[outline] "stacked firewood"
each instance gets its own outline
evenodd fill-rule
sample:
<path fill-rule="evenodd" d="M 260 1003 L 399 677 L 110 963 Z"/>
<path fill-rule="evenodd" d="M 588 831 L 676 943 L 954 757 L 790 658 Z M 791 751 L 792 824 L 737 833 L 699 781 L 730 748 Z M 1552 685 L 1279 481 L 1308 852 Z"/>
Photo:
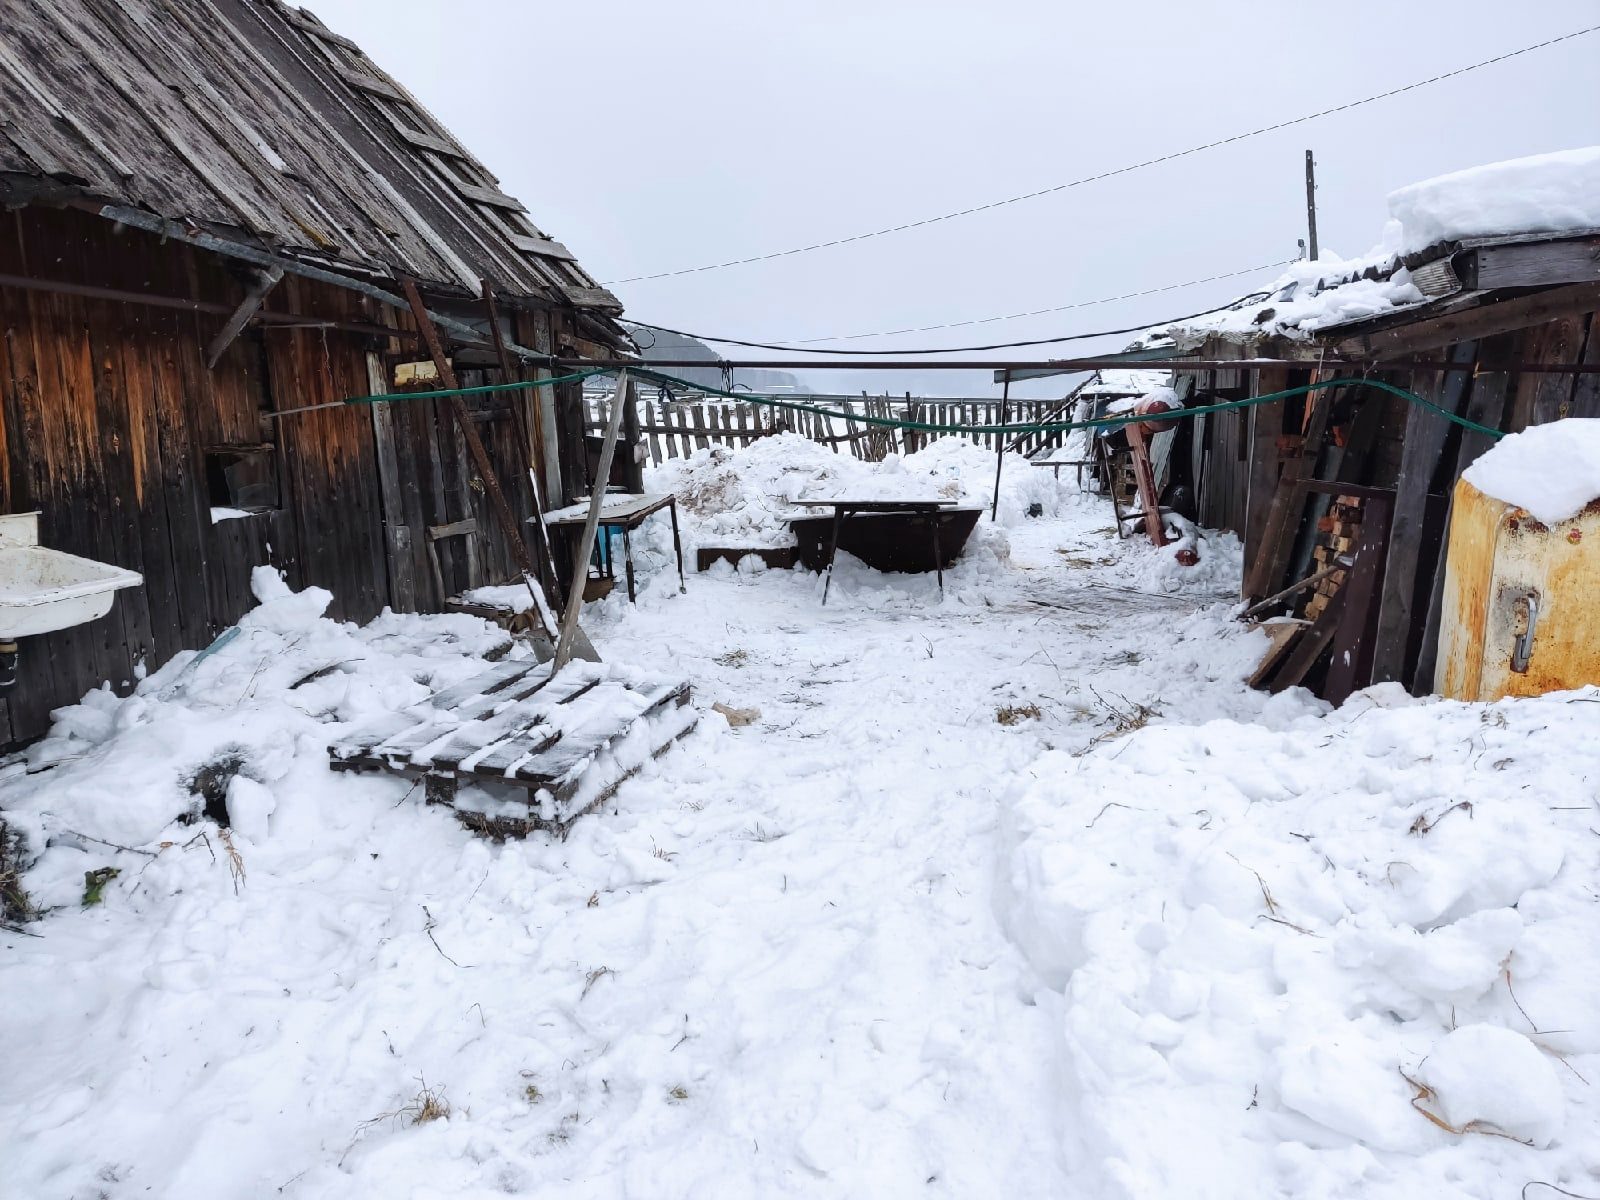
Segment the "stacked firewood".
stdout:
<path fill-rule="evenodd" d="M 1362 500 L 1357 497 L 1340 495 L 1336 497 L 1327 514 L 1319 519 L 1313 557 L 1316 571 L 1327 569 L 1353 554 L 1359 539 L 1359 528 L 1362 517 Z M 1340 566 L 1318 582 L 1304 609 L 1303 617 L 1313 620 L 1319 616 L 1345 581 L 1347 570 Z"/>

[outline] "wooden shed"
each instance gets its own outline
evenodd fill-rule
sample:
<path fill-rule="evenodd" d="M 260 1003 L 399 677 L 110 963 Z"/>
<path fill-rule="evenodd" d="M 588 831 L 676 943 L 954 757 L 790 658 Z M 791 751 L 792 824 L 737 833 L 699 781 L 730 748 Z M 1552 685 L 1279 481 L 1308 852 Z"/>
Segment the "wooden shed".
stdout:
<path fill-rule="evenodd" d="M 1260 678 L 1269 687 L 1305 683 L 1335 702 L 1371 682 L 1397 681 L 1420 694 L 1431 690 L 1438 640 L 1445 543 L 1451 497 L 1461 472 L 1495 440 L 1394 394 L 1369 386 L 1330 390 L 1199 417 L 1190 424 L 1185 467 L 1201 524 L 1235 531 L 1245 542 L 1244 596 L 1256 601 L 1326 570 L 1325 577 L 1287 598 L 1279 609 L 1306 622 Z M 1446 242 L 1351 277 L 1320 278 L 1310 287 L 1317 292 L 1386 280 L 1403 268 L 1422 295 L 1396 310 L 1307 330 L 1276 319 L 1290 295 L 1271 294 L 1222 322 L 1222 328 L 1179 339 L 1184 352 L 1203 360 L 1261 358 L 1304 362 L 1303 368 L 1180 370 L 1176 383 L 1196 403 L 1260 396 L 1324 379 L 1357 376 L 1398 386 L 1482 427 L 1507 433 L 1566 417 L 1600 417 L 1600 230 L 1571 230 Z"/>
<path fill-rule="evenodd" d="M 437 368 L 405 290 L 412 285 L 463 384 L 550 377 L 549 357 L 615 357 L 631 346 L 615 319 L 622 308 L 427 111 L 348 40 L 279 0 L 13 0 L 0 39 L 0 513 L 40 510 L 42 544 L 141 572 L 145 586 L 121 593 L 107 618 L 23 642 L 19 684 L 0 695 L 0 743 L 21 743 L 46 731 L 49 712 L 104 681 L 121 690 L 183 649 L 204 646 L 251 607 L 250 571 L 263 563 L 279 568 L 294 587 L 318 584 L 334 592 L 331 616 L 364 621 L 384 610 L 433 611 L 462 589 L 515 577 L 519 555 L 490 504 L 496 480 L 519 527 L 534 511 L 535 480 L 547 504 L 561 504 L 589 490 L 578 385 L 474 396 L 463 415 L 436 399 L 343 406 L 344 398 L 396 390 L 408 377 L 437 388 Z M 477 431 L 492 470 L 479 470 L 464 432 Z M 552 161 L 547 178 L 579 183 Z M 530 122 L 529 149 L 549 140 Z"/>

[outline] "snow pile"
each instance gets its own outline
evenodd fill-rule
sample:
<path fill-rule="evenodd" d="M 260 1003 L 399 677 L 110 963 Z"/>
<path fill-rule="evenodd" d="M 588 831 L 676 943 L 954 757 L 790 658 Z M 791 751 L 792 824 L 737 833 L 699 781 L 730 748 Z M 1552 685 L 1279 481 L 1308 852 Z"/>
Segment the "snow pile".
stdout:
<path fill-rule="evenodd" d="M 1400 247 L 1405 253 L 1420 251 L 1442 241 L 1511 234 L 1542 233 L 1600 228 L 1600 146 L 1591 146 L 1489 164 L 1451 173 L 1400 188 L 1388 196 L 1389 211 L 1404 229 Z"/>
<path fill-rule="evenodd" d="M 1501 439 L 1462 474 L 1464 479 L 1484 494 L 1526 511 L 1546 525 L 1571 518 L 1600 495 L 1600 418 L 1570 418 L 1531 427 Z"/>
<path fill-rule="evenodd" d="M 1155 547 L 1144 534 L 1135 532 L 1127 539 L 1117 560 L 1106 572 L 1107 578 L 1137 589 L 1157 592 L 1198 594 L 1236 599 L 1243 569 L 1243 546 L 1239 538 L 1231 532 L 1205 529 L 1175 514 L 1167 514 L 1168 531 L 1177 535 L 1163 547 Z M 1185 551 L 1192 551 L 1199 559 L 1187 565 L 1177 557 Z"/>
<path fill-rule="evenodd" d="M 1003 920 L 1040 975 L 1039 1003 L 1057 1013 L 1065 1050 L 1063 1130 L 1076 1194 L 1108 1198 L 1297 1196 L 1387 1198 L 1513 1195 L 1524 1180 L 1583 1181 L 1600 1165 L 1600 1102 L 1587 1082 L 1600 1073 L 1600 1025 L 1592 1017 L 1600 954 L 1593 923 L 1600 840 L 1592 836 L 1600 744 L 1593 736 L 1598 690 L 1488 706 L 1419 702 L 1388 686 L 1372 689 L 1327 716 L 1293 718 L 1278 729 L 1229 721 L 1146 728 L 1086 755 L 1046 754 L 1009 799 L 1000 906 Z"/>
<path fill-rule="evenodd" d="M 911 455 L 891 455 L 881 462 L 866 462 L 792 433 L 765 438 L 738 450 L 722 447 L 701 450 L 686 459 L 672 459 L 646 473 L 647 490 L 677 494 L 691 545 L 758 546 L 793 545 L 789 522 L 823 512 L 793 503 L 805 499 L 951 499 L 970 506 L 987 506 L 992 496 L 996 455 L 962 438 L 942 438 Z M 1034 503 L 1053 516 L 1068 488 L 1029 466 L 1021 456 L 1009 454 L 1001 485 L 1000 524 L 1015 525 Z"/>
<path fill-rule="evenodd" d="M 309 737 L 319 753 L 341 728 L 366 722 L 426 698 L 431 692 L 483 669 L 479 653 L 507 648 L 507 635 L 475 617 L 386 615 L 362 628 L 323 617 L 332 595 L 319 587 L 293 593 L 271 567 L 257 567 L 251 582 L 260 603 L 209 651 L 182 654 L 145 680 L 124 700 L 106 689 L 89 692 L 79 704 L 57 711 L 50 735 L 27 752 L 28 774 L 6 778 L 5 817 L 35 849 L 87 839 L 132 846 L 192 837 L 173 822 L 195 820 L 210 799 L 216 815 L 240 816 L 236 831 L 246 841 L 262 839 L 276 820 L 292 820 L 326 785 L 305 796 L 297 786 L 279 796 Z M 77 854 L 45 855 L 51 869 L 43 903 L 74 899 L 84 867 L 72 865 L 91 847 L 79 843 Z M 215 777 L 216 797 L 206 796 Z"/>

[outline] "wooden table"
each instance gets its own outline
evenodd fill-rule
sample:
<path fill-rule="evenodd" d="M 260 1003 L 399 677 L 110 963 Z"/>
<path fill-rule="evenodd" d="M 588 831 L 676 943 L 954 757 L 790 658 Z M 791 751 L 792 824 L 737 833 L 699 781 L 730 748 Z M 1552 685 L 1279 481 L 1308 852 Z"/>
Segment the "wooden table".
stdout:
<path fill-rule="evenodd" d="M 630 531 L 639 528 L 648 517 L 665 508 L 670 513 L 676 562 L 680 579 L 680 592 L 686 591 L 684 568 L 675 494 L 656 495 L 619 493 L 606 496 L 600 509 L 598 527 L 602 529 L 620 529 L 623 539 L 627 588 L 630 602 L 636 601 L 635 570 L 631 552 Z M 552 528 L 582 528 L 587 521 L 590 500 L 586 498 L 573 504 L 545 514 L 544 521 Z M 596 544 L 602 578 L 615 579 L 607 537 Z"/>
<path fill-rule="evenodd" d="M 822 604 L 826 603 L 841 525 L 846 516 L 858 513 L 920 514 L 926 515 L 957 507 L 958 501 L 951 499 L 927 500 L 871 500 L 844 498 L 798 500 L 791 502 L 798 507 L 833 508 L 833 522 L 825 570 L 825 583 Z M 933 560 L 938 576 L 940 595 L 943 596 L 943 573 L 939 542 L 939 522 L 934 520 L 931 524 Z"/>

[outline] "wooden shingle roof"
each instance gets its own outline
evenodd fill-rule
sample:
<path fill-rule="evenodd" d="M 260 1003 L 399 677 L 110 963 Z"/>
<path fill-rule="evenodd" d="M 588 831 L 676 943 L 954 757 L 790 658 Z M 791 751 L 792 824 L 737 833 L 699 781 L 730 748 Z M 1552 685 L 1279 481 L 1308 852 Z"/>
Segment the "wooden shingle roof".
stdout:
<path fill-rule="evenodd" d="M 520 202 L 502 192 L 495 177 L 416 101 L 354 44 L 304 11 L 273 0 L 4 0 L 0 42 L 0 203 L 72 198 L 137 209 L 261 250 L 359 278 L 414 277 L 433 290 L 476 297 L 485 278 L 502 294 L 614 315 L 622 305 L 580 267 L 571 252 L 536 228 Z"/>

